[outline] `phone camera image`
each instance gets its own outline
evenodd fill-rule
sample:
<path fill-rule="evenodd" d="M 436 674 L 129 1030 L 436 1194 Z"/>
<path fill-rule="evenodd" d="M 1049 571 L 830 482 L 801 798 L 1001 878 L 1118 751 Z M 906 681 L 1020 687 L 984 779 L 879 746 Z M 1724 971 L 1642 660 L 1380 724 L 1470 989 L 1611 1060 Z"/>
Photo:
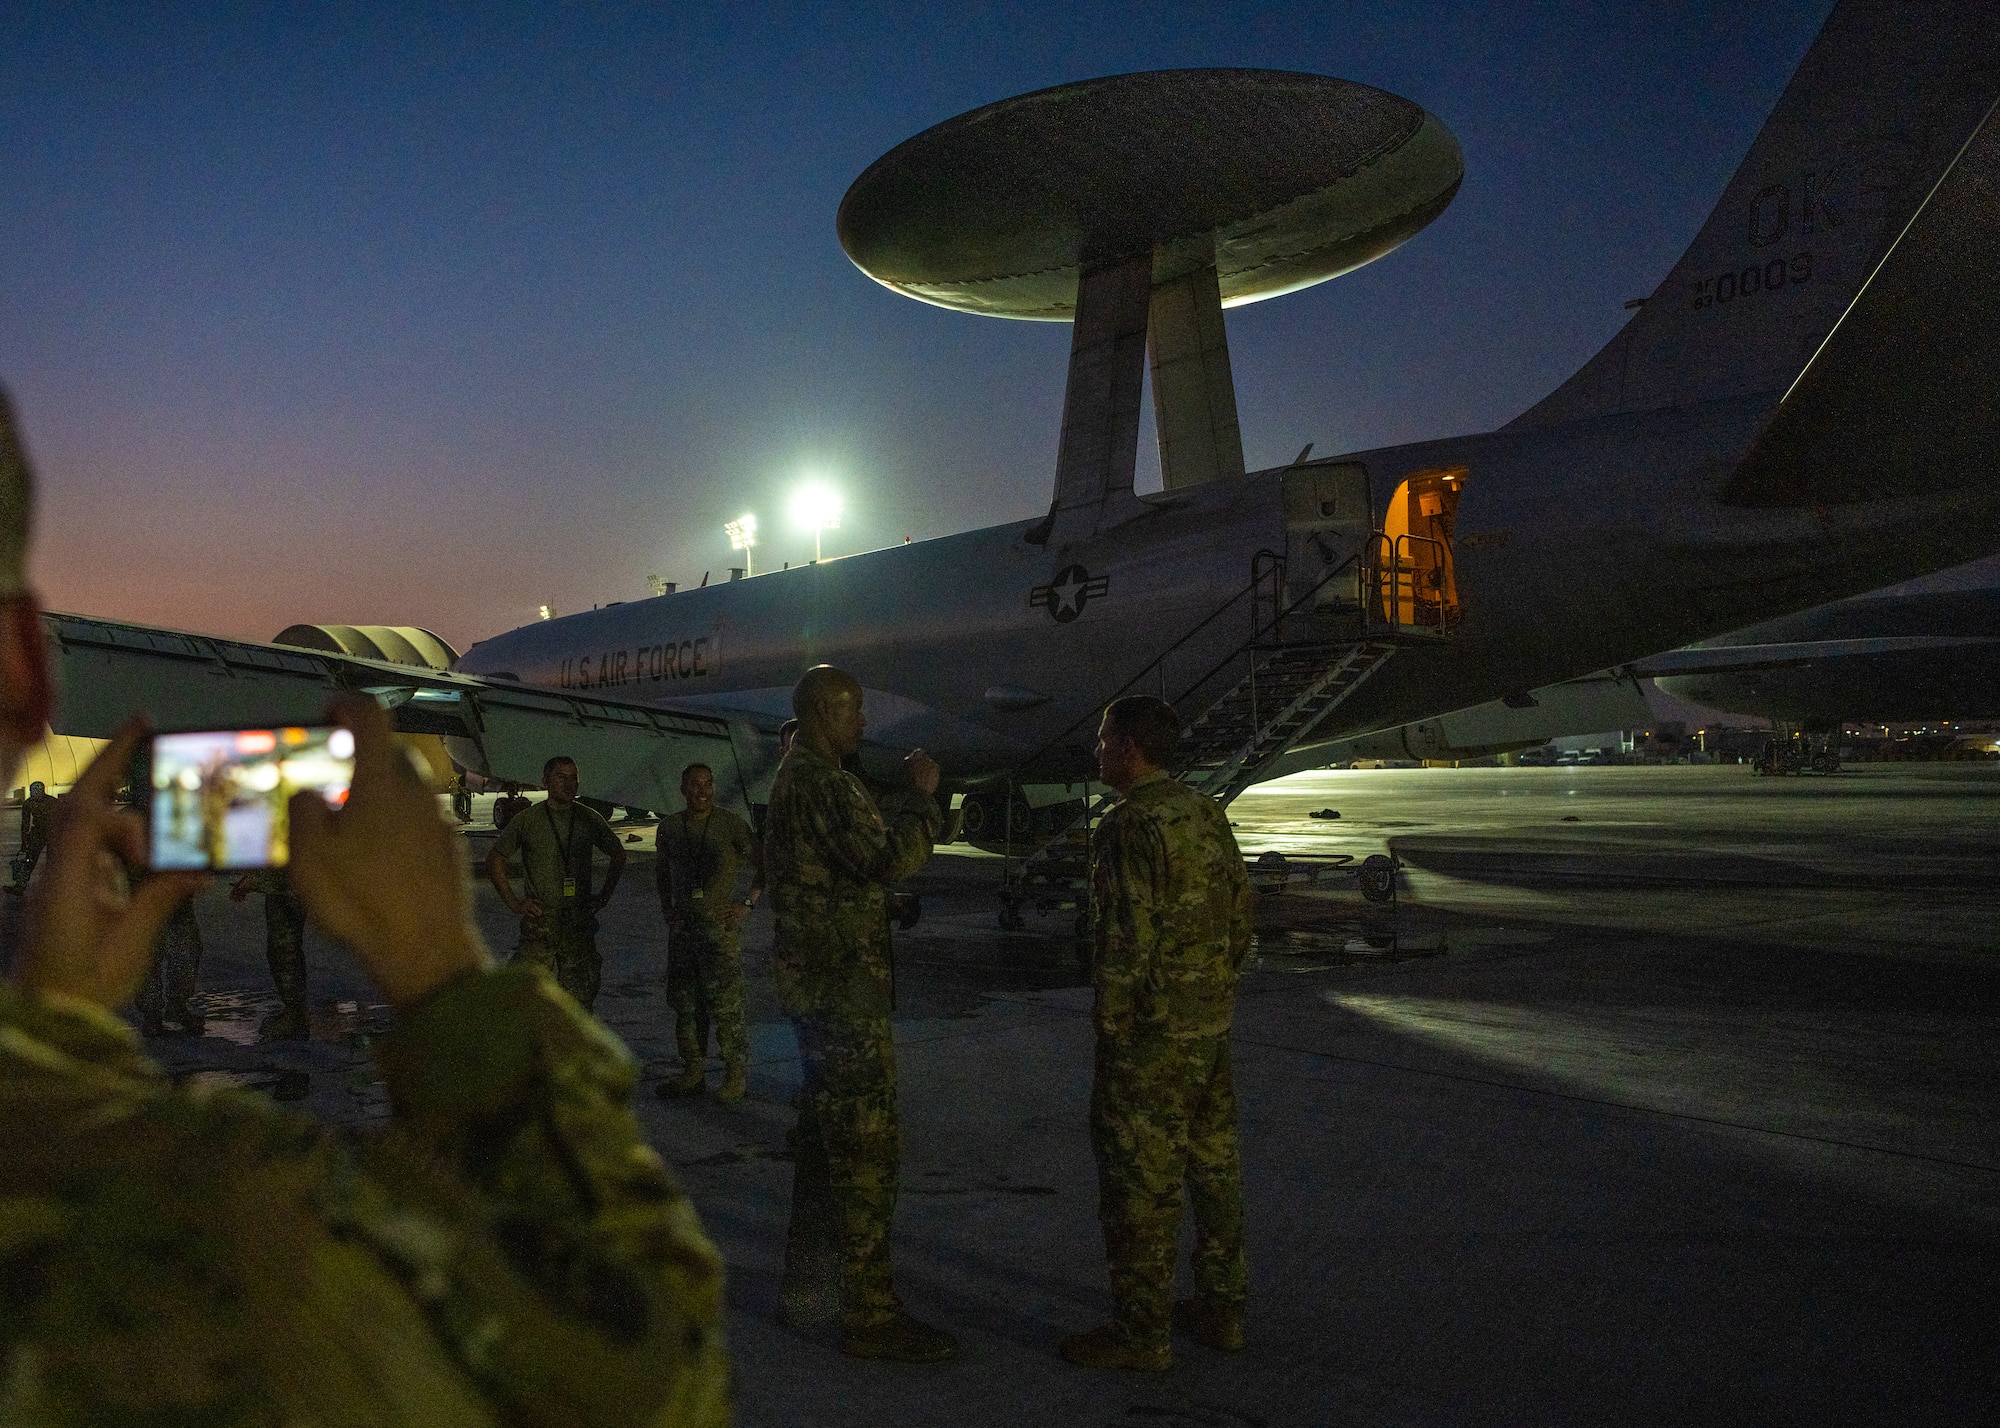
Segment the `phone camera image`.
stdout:
<path fill-rule="evenodd" d="M 289 860 L 289 799 L 300 790 L 315 790 L 335 809 L 345 803 L 352 779 L 354 744 L 352 733 L 338 727 L 289 727 L 160 734 L 152 739 L 150 842 L 152 867 L 162 870 L 237 870 L 285 866 Z"/>

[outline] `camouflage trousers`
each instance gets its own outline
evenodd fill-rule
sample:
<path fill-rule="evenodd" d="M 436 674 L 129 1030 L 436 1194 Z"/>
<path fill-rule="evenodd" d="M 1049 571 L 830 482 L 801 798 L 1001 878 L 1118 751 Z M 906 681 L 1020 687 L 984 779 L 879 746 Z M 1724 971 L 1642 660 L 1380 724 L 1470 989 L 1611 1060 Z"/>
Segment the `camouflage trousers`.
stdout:
<path fill-rule="evenodd" d="M 169 919 L 156 942 L 154 959 L 138 991 L 136 1001 L 146 1023 L 157 1023 L 166 1018 L 180 1020 L 189 1012 L 188 1003 L 197 990 L 203 950 L 200 931 L 191 902 L 184 902 Z M 185 1020 L 184 1029 L 194 1030 Z"/>
<path fill-rule="evenodd" d="M 666 999 L 676 1018 L 676 1043 L 691 1066 L 706 1058 L 709 1026 L 712 1021 L 719 1049 L 727 1064 L 747 1063 L 748 1051 L 744 987 L 741 970 L 740 937 L 737 928 L 709 921 L 679 925 L 671 931 L 666 982 Z"/>
<path fill-rule="evenodd" d="M 1239 1305 L 1247 1298 L 1241 1173 L 1229 1041 L 1225 1035 L 1182 1040 L 1150 1037 L 1119 1047 L 1099 1046 L 1091 1105 L 1092 1142 L 1099 1170 L 1100 1208 L 1116 1321 L 1136 1343 L 1167 1343 L 1185 1190 L 1195 1224 L 1193 1275 L 1197 1295 Z"/>
<path fill-rule="evenodd" d="M 306 917 L 303 908 L 295 894 L 273 892 L 264 895 L 267 961 L 274 985 L 285 1009 L 303 1015 L 307 1008 L 307 977 L 303 943 Z"/>
<path fill-rule="evenodd" d="M 886 1017 L 854 1021 L 817 1017 L 794 1019 L 805 1081 L 794 1138 L 795 1170 L 786 1269 L 788 1295 L 801 1267 L 815 1259 L 822 1240 L 832 1237 L 839 1249 L 842 1324 L 861 1328 L 885 1320 L 899 1308 L 893 1288 L 890 1235 L 898 1189 L 900 1151 L 893 1035 Z"/>
<path fill-rule="evenodd" d="M 590 912 L 579 910 L 546 912 L 538 917 L 523 916 L 520 921 L 520 938 L 512 960 L 544 969 L 586 1012 L 592 1008 L 600 988 L 602 963 L 596 944 L 597 921 Z"/>

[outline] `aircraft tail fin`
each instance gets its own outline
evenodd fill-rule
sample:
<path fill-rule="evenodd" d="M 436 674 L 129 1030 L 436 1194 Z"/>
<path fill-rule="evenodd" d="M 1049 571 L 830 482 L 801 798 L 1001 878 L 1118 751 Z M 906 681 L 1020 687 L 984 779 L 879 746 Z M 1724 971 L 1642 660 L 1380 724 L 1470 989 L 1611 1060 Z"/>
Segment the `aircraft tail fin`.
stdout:
<path fill-rule="evenodd" d="M 1509 425 L 1524 428 L 1783 388 L 1797 377 L 2000 93 L 2000 8 L 1990 0 L 1841 0 L 1829 17 L 1710 216 L 1680 260 L 1626 326 L 1579 371 Z"/>
<path fill-rule="evenodd" d="M 1820 506 L 1988 489 L 2000 460 L 2000 418 L 1991 395 L 2000 388 L 2000 356 L 1992 337 L 2000 328 L 2000 105 L 1994 106 L 1778 408 L 1717 498 L 1725 503 L 1753 507 Z M 1974 522 L 1965 530 L 1933 531 L 1926 536 L 1934 561 L 1969 538 L 1968 556 L 1992 548 L 1991 524 Z"/>

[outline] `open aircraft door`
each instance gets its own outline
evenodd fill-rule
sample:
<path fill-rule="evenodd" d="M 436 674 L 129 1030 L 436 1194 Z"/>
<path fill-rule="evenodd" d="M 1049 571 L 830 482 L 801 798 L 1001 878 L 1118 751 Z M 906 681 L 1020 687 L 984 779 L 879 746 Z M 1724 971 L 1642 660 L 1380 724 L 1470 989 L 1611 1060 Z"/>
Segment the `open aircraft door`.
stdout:
<path fill-rule="evenodd" d="M 1312 612 L 1357 612 L 1362 608 L 1368 547 L 1375 530 L 1367 467 L 1358 462 L 1326 462 L 1292 467 L 1282 476 L 1282 497 L 1286 523 L 1285 606 Z"/>
<path fill-rule="evenodd" d="M 1455 579 L 1452 534 L 1455 511 L 1469 468 L 1457 467 L 1415 472 L 1400 483 L 1389 500 L 1378 542 L 1377 573 L 1381 618 L 1392 627 L 1408 630 L 1428 630 L 1442 635 L 1456 627 L 1462 614 Z"/>

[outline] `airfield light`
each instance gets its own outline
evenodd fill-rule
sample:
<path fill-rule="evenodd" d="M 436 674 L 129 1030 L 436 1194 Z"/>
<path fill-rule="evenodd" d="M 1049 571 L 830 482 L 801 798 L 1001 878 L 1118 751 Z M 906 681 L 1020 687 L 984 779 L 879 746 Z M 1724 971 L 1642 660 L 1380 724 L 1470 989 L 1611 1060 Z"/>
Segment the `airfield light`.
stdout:
<path fill-rule="evenodd" d="M 538 607 L 538 618 L 545 621 L 553 618 L 554 612 L 551 606 L 547 604 L 543 604 Z"/>
<path fill-rule="evenodd" d="M 752 513 L 747 513 L 735 520 L 726 522 L 724 528 L 730 539 L 732 548 L 745 552 L 746 576 L 754 575 L 754 557 L 752 552 L 757 542 L 757 517 Z"/>
<path fill-rule="evenodd" d="M 812 528 L 815 536 L 815 562 L 821 558 L 821 537 L 824 530 L 839 528 L 843 500 L 838 493 L 823 485 L 815 484 L 800 488 L 792 497 L 790 512 L 795 525 Z"/>

